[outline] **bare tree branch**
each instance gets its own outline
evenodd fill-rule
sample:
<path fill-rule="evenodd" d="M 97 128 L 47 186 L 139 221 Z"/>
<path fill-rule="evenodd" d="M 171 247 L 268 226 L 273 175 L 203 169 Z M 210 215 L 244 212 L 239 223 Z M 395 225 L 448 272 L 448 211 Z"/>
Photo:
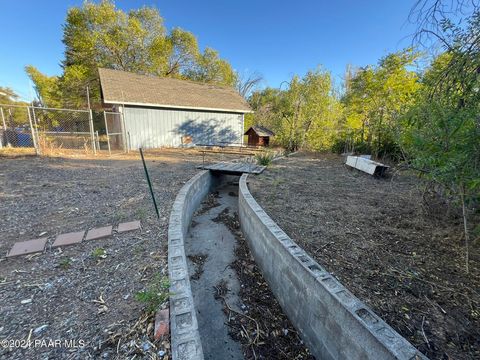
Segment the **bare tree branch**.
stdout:
<path fill-rule="evenodd" d="M 246 98 L 254 91 L 256 87 L 258 87 L 263 80 L 263 76 L 257 73 L 253 73 L 253 74 L 248 75 L 242 74 L 244 75 L 237 74 L 238 76 L 236 84 L 236 88 L 239 93 L 245 98 Z"/>
<path fill-rule="evenodd" d="M 445 34 L 444 28 L 447 23 L 452 23 L 465 22 L 472 15 L 480 10 L 480 0 L 417 0 L 409 13 L 408 20 L 412 23 L 417 25 L 417 29 L 413 37 L 413 42 L 427 48 L 434 45 L 439 39 L 444 44 L 448 43 Z"/>

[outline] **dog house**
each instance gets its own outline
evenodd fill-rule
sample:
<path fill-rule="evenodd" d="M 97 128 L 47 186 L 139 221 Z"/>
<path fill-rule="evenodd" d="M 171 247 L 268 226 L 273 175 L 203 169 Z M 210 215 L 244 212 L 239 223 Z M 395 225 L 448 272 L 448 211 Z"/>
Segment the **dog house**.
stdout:
<path fill-rule="evenodd" d="M 264 127 L 260 126 L 252 126 L 243 134 L 248 136 L 248 145 L 251 146 L 269 146 L 270 138 L 270 137 L 275 135 L 272 131 Z"/>

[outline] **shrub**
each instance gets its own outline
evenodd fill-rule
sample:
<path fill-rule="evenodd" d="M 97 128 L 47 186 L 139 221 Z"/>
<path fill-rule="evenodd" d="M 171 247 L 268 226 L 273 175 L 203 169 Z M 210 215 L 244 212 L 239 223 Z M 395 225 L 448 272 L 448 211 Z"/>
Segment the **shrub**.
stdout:
<path fill-rule="evenodd" d="M 255 159 L 258 165 L 266 166 L 270 165 L 274 157 L 274 155 L 270 152 L 262 152 L 264 153 L 257 154 L 255 155 Z"/>

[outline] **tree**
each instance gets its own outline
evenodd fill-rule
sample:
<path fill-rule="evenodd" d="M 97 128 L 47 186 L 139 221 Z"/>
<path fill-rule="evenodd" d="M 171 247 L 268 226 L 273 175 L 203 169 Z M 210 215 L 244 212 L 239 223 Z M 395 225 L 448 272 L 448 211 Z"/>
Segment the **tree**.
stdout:
<path fill-rule="evenodd" d="M 90 86 L 90 94 L 93 101 L 100 102 L 100 90 L 97 69 L 101 67 L 165 77 L 183 78 L 212 83 L 233 86 L 236 81 L 236 75 L 228 62 L 220 58 L 215 50 L 207 48 L 202 54 L 199 50 L 196 37 L 190 32 L 177 28 L 168 33 L 164 26 L 162 18 L 156 8 L 144 7 L 126 12 L 116 8 L 113 2 L 106 0 L 97 3 L 87 1 L 80 7 L 73 7 L 68 10 L 63 36 L 65 47 L 65 57 L 62 62 L 63 73 L 57 77 L 48 77 L 32 66 L 25 68 L 34 83 L 39 97 L 44 105 L 57 106 L 59 101 L 63 106 L 86 107 L 86 86 Z"/>
<path fill-rule="evenodd" d="M 26 66 L 25 70 L 33 82 L 36 93 L 38 99 L 40 99 L 42 104 L 51 107 L 58 107 L 62 105 L 62 95 L 59 86 L 59 82 L 58 77 L 54 76 L 49 76 L 42 74 L 39 70 L 32 66 Z"/>
<path fill-rule="evenodd" d="M 0 86 L 0 104 L 8 104 L 17 102 L 19 99 L 19 95 L 15 93 L 16 92 L 12 89 L 8 87 L 4 87 Z"/>
<path fill-rule="evenodd" d="M 399 155 L 398 138 L 401 131 L 400 119 L 413 103 L 417 91 L 419 87 L 418 74 L 410 69 L 414 62 L 419 56 L 411 48 L 403 51 L 388 55 L 379 61 L 378 66 L 374 67 L 369 66 L 358 70 L 351 77 L 348 88 L 343 100 L 346 109 L 342 137 L 350 139 L 362 151 L 371 152 L 375 157 L 389 155 L 395 157 Z"/>
<path fill-rule="evenodd" d="M 0 117 L 0 127 L 3 127 L 3 119 L 7 127 L 16 127 L 16 126 L 28 124 L 28 117 L 25 108 L 14 106 L 7 106 L 10 105 L 18 105 L 25 106 L 28 104 L 25 102 L 20 100 L 20 96 L 12 89 L 8 87 L 4 87 L 0 86 L 0 106 L 3 110 L 3 117 Z"/>
<path fill-rule="evenodd" d="M 206 48 L 203 54 L 197 55 L 195 64 L 184 73 L 185 77 L 196 81 L 217 84 L 219 85 L 232 86 L 236 83 L 237 75 L 226 60 L 219 59 L 218 52 L 210 48 Z"/>
<path fill-rule="evenodd" d="M 448 47 L 448 42 L 445 38 L 445 26 L 449 27 L 453 24 L 461 25 L 469 22 L 470 16 L 479 12 L 480 8 L 480 0 L 416 0 L 410 12 L 409 17 L 409 21 L 417 25 L 417 30 L 413 37 L 414 42 L 423 47 L 435 49 L 439 45 Z M 475 37 L 467 41 L 466 43 L 475 42 Z"/>
<path fill-rule="evenodd" d="M 279 132 L 279 123 L 278 118 L 281 111 L 281 105 L 282 91 L 278 89 L 268 87 L 262 90 L 254 91 L 251 95 L 248 100 L 251 107 L 254 111 L 254 114 L 245 114 L 245 127 L 246 129 L 253 125 L 262 125 L 273 130 L 275 132 Z"/>
<path fill-rule="evenodd" d="M 330 73 L 317 68 L 317 70 L 308 72 L 303 78 L 294 75 L 290 82 L 285 82 L 288 87 L 284 90 L 268 88 L 254 93 L 250 96 L 249 101 L 255 112 L 252 119 L 248 119 L 250 122 L 266 126 L 276 133 L 275 141 L 292 151 L 302 147 L 314 150 L 324 150 L 330 147 L 337 129 L 340 107 L 339 101 L 334 95 Z"/>
<path fill-rule="evenodd" d="M 439 184 L 461 204 L 464 223 L 464 233 L 466 248 L 466 269 L 468 273 L 468 246 L 469 240 L 468 209 L 474 209 L 480 201 L 480 36 L 478 32 L 480 25 L 480 12 L 470 16 L 466 27 L 446 25 L 441 36 L 449 45 L 444 52 L 435 59 L 424 75 L 422 90 L 418 95 L 416 102 L 407 115 L 405 124 L 404 143 L 412 158 L 411 163 L 435 183 Z"/>
<path fill-rule="evenodd" d="M 235 86 L 240 95 L 246 99 L 248 99 L 253 92 L 260 84 L 263 80 L 263 78 L 260 74 L 256 73 L 250 74 L 241 74 L 237 73 L 237 77 Z"/>

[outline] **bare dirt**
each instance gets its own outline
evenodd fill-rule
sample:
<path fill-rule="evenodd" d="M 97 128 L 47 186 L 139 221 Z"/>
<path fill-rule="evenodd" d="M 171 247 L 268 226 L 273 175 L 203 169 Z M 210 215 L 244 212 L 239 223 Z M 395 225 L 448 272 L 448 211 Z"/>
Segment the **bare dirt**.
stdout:
<path fill-rule="evenodd" d="M 137 301 L 136 294 L 148 287 L 156 276 L 166 275 L 167 251 L 167 225 L 172 203 L 181 186 L 199 170 L 195 168 L 203 162 L 202 154 L 193 150 L 163 150 L 147 152 L 146 157 L 160 212 L 160 219 L 156 218 L 138 153 L 107 158 L 79 154 L 76 158 L 17 156 L 11 152 L 3 152 L 0 157 L 0 289 L 0 341 L 0 359 L 121 359 L 130 358 L 167 359 L 169 355 L 169 338 L 154 342 L 152 313 L 146 311 L 148 304 Z M 97 226 L 116 225 L 121 221 L 141 220 L 141 230 L 90 241 L 59 249 L 50 248 L 56 235 L 66 232 L 85 230 Z M 15 242 L 37 238 L 43 232 L 49 239 L 46 252 L 36 255 L 5 259 L 5 255 Z M 216 161 L 219 154 L 206 154 L 206 161 Z M 41 341 L 24 348 L 18 346 L 27 344 L 27 339 Z M 62 345 L 55 345 L 58 339 Z"/>
<path fill-rule="evenodd" d="M 386 179 L 379 179 L 346 167 L 341 156 L 330 155 L 298 154 L 274 163 L 261 176 L 249 176 L 250 190 L 259 203 L 284 230 L 313 257 L 397 331 L 431 359 L 480 359 L 480 241 L 476 238 L 470 248 L 470 274 L 465 273 L 465 250 L 462 235 L 462 223 L 456 208 L 447 206 L 434 192 L 425 191 L 425 186 L 420 179 L 412 174 L 402 173 Z"/>

